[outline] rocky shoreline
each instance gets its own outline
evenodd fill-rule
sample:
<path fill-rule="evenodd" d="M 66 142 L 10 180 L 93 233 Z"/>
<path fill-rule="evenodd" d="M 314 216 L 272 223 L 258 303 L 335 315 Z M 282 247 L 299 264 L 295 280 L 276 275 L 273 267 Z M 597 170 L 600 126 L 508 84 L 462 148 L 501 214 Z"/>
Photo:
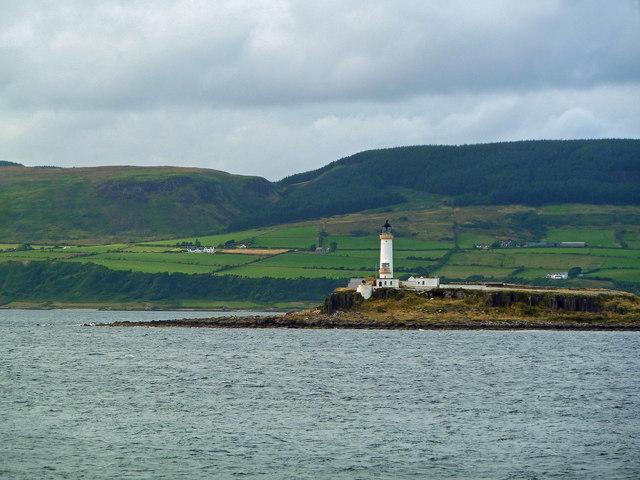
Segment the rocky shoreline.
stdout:
<path fill-rule="evenodd" d="M 247 328 L 334 329 L 398 329 L 403 330 L 454 329 L 518 330 L 529 329 L 556 330 L 617 330 L 640 331 L 640 299 L 633 295 L 619 292 L 585 291 L 550 291 L 515 289 L 483 292 L 454 290 L 438 290 L 420 293 L 397 290 L 377 290 L 373 298 L 365 301 L 358 293 L 351 290 L 341 289 L 328 296 L 323 305 L 317 308 L 278 315 L 259 316 L 255 315 L 134 322 L 125 321 L 97 325 L 115 327 Z"/>
<path fill-rule="evenodd" d="M 592 331 L 640 331 L 640 324 L 625 324 L 566 322 L 535 322 L 524 320 L 511 320 L 495 322 L 475 321 L 462 319 L 458 322 L 439 322 L 424 320 L 418 320 L 411 322 L 386 322 L 372 321 L 365 319 L 361 321 L 353 320 L 345 321 L 336 316 L 332 317 L 314 316 L 306 319 L 283 317 L 226 317 L 203 319 L 184 319 L 141 322 L 130 322 L 126 321 L 107 324 L 90 325 L 93 326 L 171 328 L 242 328 L 261 329 L 276 328 L 299 329 L 339 329 L 402 330 L 569 330 Z"/>

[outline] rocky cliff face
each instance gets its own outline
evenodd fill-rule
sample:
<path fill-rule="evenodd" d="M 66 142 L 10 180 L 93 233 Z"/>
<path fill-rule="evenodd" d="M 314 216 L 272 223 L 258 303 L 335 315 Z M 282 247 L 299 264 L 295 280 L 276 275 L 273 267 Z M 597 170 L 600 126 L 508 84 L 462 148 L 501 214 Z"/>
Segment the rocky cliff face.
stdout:
<path fill-rule="evenodd" d="M 481 292 L 477 291 L 466 291 L 458 289 L 440 289 L 417 293 L 393 289 L 375 289 L 371 298 L 375 300 L 399 300 L 411 295 L 416 295 L 427 298 L 438 298 L 460 300 L 471 297 L 483 299 L 485 307 L 505 308 L 515 304 L 527 305 L 554 311 L 577 312 L 591 312 L 595 313 L 603 311 L 603 299 L 598 295 L 575 293 L 561 293 L 552 291 L 546 292 L 532 292 L 525 290 L 512 290 Z M 361 304 L 364 300 L 360 294 L 351 290 L 340 290 L 333 293 L 327 297 L 321 309 L 322 313 L 331 314 L 337 311 L 348 311 Z"/>
<path fill-rule="evenodd" d="M 508 307 L 515 303 L 541 307 L 558 311 L 583 312 L 602 312 L 602 305 L 598 297 L 593 295 L 567 294 L 560 294 L 551 292 L 547 293 L 532 293 L 524 291 L 502 291 L 500 292 L 486 292 L 484 295 L 485 305 L 489 307 Z"/>
<path fill-rule="evenodd" d="M 358 293 L 354 291 L 338 291 L 331 294 L 326 298 L 321 308 L 321 313 L 331 314 L 337 311 L 341 310 L 343 311 L 351 309 L 364 301 L 364 298 Z"/>
<path fill-rule="evenodd" d="M 331 314 L 337 311 L 348 311 L 365 301 L 363 297 L 355 291 L 351 290 L 340 290 L 334 292 L 327 297 L 321 307 L 321 312 L 327 314 Z M 415 293 L 402 290 L 387 288 L 374 289 L 371 300 L 399 300 L 409 295 L 416 295 Z M 439 289 L 421 293 L 422 296 L 433 298 L 449 298 L 462 299 L 467 297 L 469 293 L 458 290 L 447 290 Z M 472 294 L 478 294 L 474 292 Z"/>

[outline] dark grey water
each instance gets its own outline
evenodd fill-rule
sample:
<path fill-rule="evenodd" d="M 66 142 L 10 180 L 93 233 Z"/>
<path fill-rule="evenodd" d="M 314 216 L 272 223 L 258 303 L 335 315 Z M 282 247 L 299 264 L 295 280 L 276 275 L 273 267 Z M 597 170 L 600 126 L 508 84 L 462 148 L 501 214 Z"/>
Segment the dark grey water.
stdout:
<path fill-rule="evenodd" d="M 640 334 L 603 332 L 366 331 L 157 329 L 133 328 L 108 329 L 78 326 L 82 322 L 187 317 L 183 312 L 0 311 L 0 475 L 9 478 L 436 478 L 638 478 L 640 474 Z"/>

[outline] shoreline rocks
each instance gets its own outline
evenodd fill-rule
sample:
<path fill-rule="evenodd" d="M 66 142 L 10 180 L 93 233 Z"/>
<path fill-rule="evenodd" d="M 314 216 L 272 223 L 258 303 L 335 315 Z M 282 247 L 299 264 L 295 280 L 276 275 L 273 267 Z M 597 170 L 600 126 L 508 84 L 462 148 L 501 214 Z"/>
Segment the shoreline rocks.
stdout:
<path fill-rule="evenodd" d="M 640 330 L 640 299 L 634 295 L 615 292 L 541 290 L 513 288 L 483 291 L 444 289 L 419 292 L 389 289 L 377 289 L 371 299 L 365 301 L 361 295 L 353 290 L 341 289 L 330 294 L 319 308 L 278 315 L 258 316 L 252 315 L 141 322 L 116 322 L 97 326 L 128 327 L 245 328 L 336 329 L 399 329 L 403 330 L 452 329 L 519 330 L 525 329 L 556 330 Z"/>

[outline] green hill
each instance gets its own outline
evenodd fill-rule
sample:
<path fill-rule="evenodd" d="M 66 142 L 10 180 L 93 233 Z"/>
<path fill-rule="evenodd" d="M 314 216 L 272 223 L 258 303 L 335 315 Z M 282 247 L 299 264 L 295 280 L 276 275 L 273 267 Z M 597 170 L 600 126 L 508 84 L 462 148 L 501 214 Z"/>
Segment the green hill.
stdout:
<path fill-rule="evenodd" d="M 214 170 L 168 167 L 134 167 L 56 168 L 3 167 L 0 173 L 0 239 L 4 242 L 54 243 L 66 240 L 111 241 L 206 233 L 224 230 L 235 216 L 275 201 L 280 197 L 275 186 L 263 178 L 234 175 Z"/>
<path fill-rule="evenodd" d="M 367 151 L 335 161 L 319 169 L 290 176 L 277 183 L 284 190 L 281 201 L 269 207 L 269 212 L 260 214 L 263 221 L 278 222 L 307 218 L 311 215 L 332 215 L 397 204 L 407 200 L 432 195 L 447 197 L 453 205 L 468 205 L 578 203 L 624 205 L 640 205 L 640 140 L 571 140 L 567 141 L 530 141 L 454 146 L 413 146 Z M 255 224 L 258 219 L 254 216 L 246 225 Z"/>
<path fill-rule="evenodd" d="M 336 161 L 316 170 L 293 175 L 275 183 L 259 177 L 241 176 L 205 169 L 166 167 L 29 168 L 1 163 L 0 178 L 0 242 L 56 243 L 67 240 L 100 241 L 127 241 L 209 234 L 389 207 L 400 208 L 446 205 L 460 206 L 517 204 L 531 206 L 559 203 L 621 205 L 640 205 L 640 140 L 573 140 L 569 141 L 531 141 L 455 146 L 416 146 L 367 151 Z M 536 230 L 533 218 L 517 220 Z"/>

